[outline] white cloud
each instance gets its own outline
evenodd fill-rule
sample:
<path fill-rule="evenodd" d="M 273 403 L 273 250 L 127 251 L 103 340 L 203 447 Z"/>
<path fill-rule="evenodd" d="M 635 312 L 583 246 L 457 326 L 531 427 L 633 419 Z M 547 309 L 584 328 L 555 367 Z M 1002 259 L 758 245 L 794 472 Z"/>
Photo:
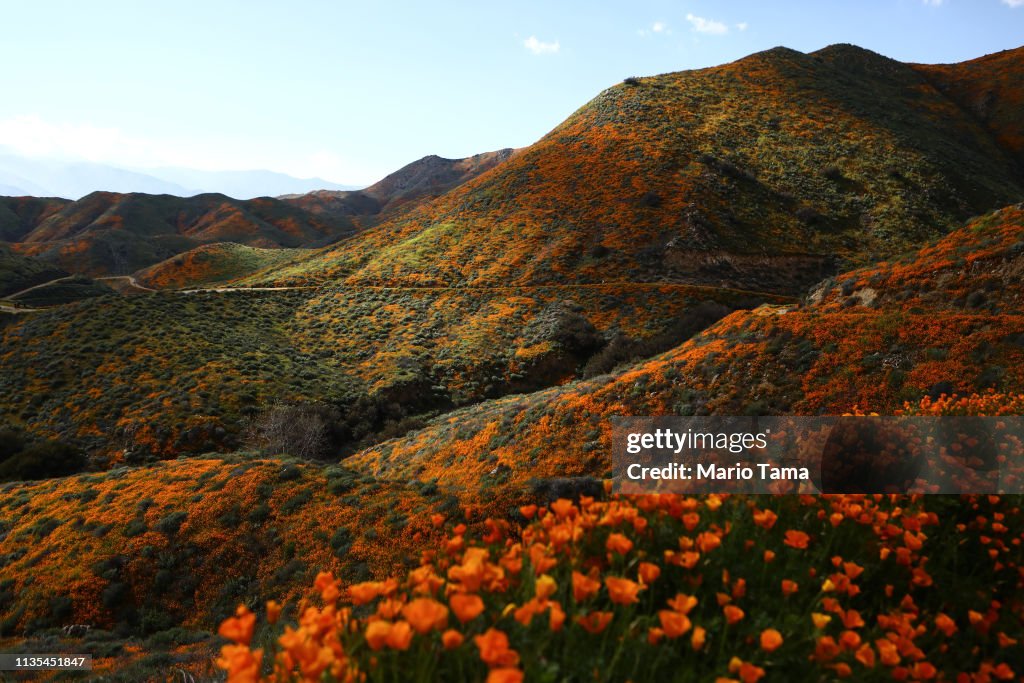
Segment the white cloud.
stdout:
<path fill-rule="evenodd" d="M 695 32 L 713 35 L 724 35 L 728 33 L 729 29 L 725 24 L 719 21 L 711 20 L 691 14 L 687 14 L 686 19 L 692 26 Z"/>
<path fill-rule="evenodd" d="M 1002 0 L 1002 2 L 1012 8 L 1015 8 L 1024 6 L 1024 0 Z"/>
<path fill-rule="evenodd" d="M 742 31 L 746 31 L 749 26 L 750 25 L 746 22 L 740 22 L 735 25 L 738 30 L 742 32 Z"/>
<path fill-rule="evenodd" d="M 944 2 L 944 0 L 922 0 L 924 5 L 933 6 L 941 6 Z M 1019 1 L 1021 0 L 1014 0 Z"/>
<path fill-rule="evenodd" d="M 653 34 L 670 35 L 673 33 L 665 21 L 655 21 L 649 29 L 638 29 L 637 34 L 642 37 L 646 37 Z"/>
<path fill-rule="evenodd" d="M 524 47 L 535 55 L 552 54 L 557 53 L 560 49 L 560 45 L 558 41 L 550 42 L 544 42 L 533 36 L 531 36 L 524 41 Z"/>

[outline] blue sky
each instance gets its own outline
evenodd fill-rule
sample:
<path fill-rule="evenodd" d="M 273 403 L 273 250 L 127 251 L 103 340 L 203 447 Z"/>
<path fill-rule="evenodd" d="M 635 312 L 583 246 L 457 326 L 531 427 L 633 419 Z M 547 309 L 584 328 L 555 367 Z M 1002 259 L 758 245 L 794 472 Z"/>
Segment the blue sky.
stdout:
<path fill-rule="evenodd" d="M 1024 0 L 634 0 L 630 2 L 443 2 L 192 1 L 60 2 L 4 2 L 4 36 L 1 42 L 0 144 L 27 156 L 73 158 L 138 167 L 173 165 L 214 170 L 261 168 L 349 183 L 369 183 L 413 159 L 432 153 L 450 157 L 532 143 L 601 90 L 625 78 L 714 65 L 781 44 L 807 52 L 835 42 L 852 42 L 904 61 L 955 62 L 1024 44 Z"/>

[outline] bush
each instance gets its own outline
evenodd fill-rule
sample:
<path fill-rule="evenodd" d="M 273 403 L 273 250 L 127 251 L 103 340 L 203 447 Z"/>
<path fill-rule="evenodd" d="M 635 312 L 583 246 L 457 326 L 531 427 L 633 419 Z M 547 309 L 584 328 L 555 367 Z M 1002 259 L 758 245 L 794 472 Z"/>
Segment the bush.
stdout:
<path fill-rule="evenodd" d="M 82 471 L 87 464 L 87 458 L 81 450 L 70 445 L 55 441 L 48 441 L 32 445 L 16 452 L 12 450 L 0 451 L 9 453 L 0 463 L 0 481 L 17 481 L 52 478 L 66 476 Z M 18 437 L 9 432 L 0 437 L 7 440 L 1 445 L 11 449 L 19 444 Z"/>

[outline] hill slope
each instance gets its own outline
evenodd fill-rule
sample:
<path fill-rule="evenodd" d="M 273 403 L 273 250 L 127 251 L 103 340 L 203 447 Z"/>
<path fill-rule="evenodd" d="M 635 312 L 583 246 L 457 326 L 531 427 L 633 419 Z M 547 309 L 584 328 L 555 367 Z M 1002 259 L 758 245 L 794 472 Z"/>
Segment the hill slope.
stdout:
<path fill-rule="evenodd" d="M 1011 148 L 917 69 L 853 46 L 837 46 L 809 55 L 779 47 L 721 67 L 630 80 L 605 91 L 538 142 L 482 176 L 425 205 L 307 259 L 262 273 L 252 281 L 299 282 L 338 280 L 353 284 L 465 285 L 667 280 L 789 292 L 800 290 L 844 264 L 864 263 L 897 253 L 951 229 L 967 218 L 1023 198 L 1024 184 Z M 1015 55 L 1005 63 L 981 62 L 972 68 L 1024 76 L 1024 62 Z M 1007 136 L 1021 126 L 1019 118 L 1005 118 Z"/>
<path fill-rule="evenodd" d="M 240 201 L 221 195 L 209 194 L 183 198 L 166 195 L 122 194 L 96 192 L 74 202 L 57 205 L 51 200 L 12 197 L 6 203 L 21 207 L 19 223 L 9 218 L 7 224 L 17 251 L 43 258 L 69 271 L 92 275 L 124 275 L 205 243 L 231 241 L 258 247 L 293 247 L 349 233 L 354 229 L 347 220 L 316 217 L 278 200 L 267 198 Z"/>
<path fill-rule="evenodd" d="M 360 216 L 362 224 L 373 224 L 383 217 L 432 200 L 504 162 L 515 152 L 511 149 L 504 149 L 459 159 L 449 159 L 431 155 L 410 163 L 369 187 L 355 191 L 338 191 L 322 190 L 299 195 L 284 195 L 280 199 L 319 215 L 336 217 L 345 216 Z"/>

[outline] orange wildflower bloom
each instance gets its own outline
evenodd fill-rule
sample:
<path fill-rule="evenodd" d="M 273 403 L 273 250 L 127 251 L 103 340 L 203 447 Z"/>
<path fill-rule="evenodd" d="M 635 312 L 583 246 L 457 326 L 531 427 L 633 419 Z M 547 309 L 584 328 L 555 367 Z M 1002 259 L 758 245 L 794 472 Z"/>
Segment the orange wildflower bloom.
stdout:
<path fill-rule="evenodd" d="M 558 519 L 574 518 L 578 512 L 578 511 L 572 501 L 567 499 L 559 499 L 549 506 Z"/>
<path fill-rule="evenodd" d="M 329 603 L 336 601 L 340 595 L 340 582 L 329 572 L 319 572 L 314 583 L 315 588 L 319 591 L 324 602 Z"/>
<path fill-rule="evenodd" d="M 282 609 L 282 605 L 276 601 L 272 600 L 266 602 L 266 616 L 268 623 L 275 624 L 279 619 Z"/>
<path fill-rule="evenodd" d="M 935 619 L 935 624 L 938 630 L 942 632 L 947 637 L 951 637 L 957 630 L 956 622 L 947 615 L 943 613 L 939 613 Z"/>
<path fill-rule="evenodd" d="M 620 533 L 611 533 L 606 542 L 606 547 L 609 552 L 616 553 L 623 555 L 627 554 L 633 547 L 633 542 L 624 535 Z"/>
<path fill-rule="evenodd" d="M 698 604 L 698 598 L 679 593 L 673 598 L 668 600 L 667 603 L 672 609 L 685 615 L 688 615 L 693 608 Z"/>
<path fill-rule="evenodd" d="M 768 530 L 772 529 L 778 518 L 777 514 L 770 510 L 758 510 L 753 513 L 754 522 L 758 526 Z"/>
<path fill-rule="evenodd" d="M 657 613 L 662 629 L 665 635 L 670 638 L 677 638 L 683 635 L 691 629 L 691 622 L 687 616 L 678 612 L 669 610 L 662 610 Z"/>
<path fill-rule="evenodd" d="M 601 633 L 606 628 L 613 618 L 613 612 L 605 612 L 595 611 L 585 615 L 576 616 L 576 622 L 588 632 L 594 635 Z"/>
<path fill-rule="evenodd" d="M 577 571 L 573 571 L 572 576 L 573 593 L 576 601 L 581 602 L 593 597 L 599 590 L 601 585 L 599 581 L 591 578 Z"/>
<path fill-rule="evenodd" d="M 869 644 L 864 644 L 855 652 L 855 659 L 867 668 L 873 668 L 876 662 L 875 653 Z"/>
<path fill-rule="evenodd" d="M 545 574 L 537 578 L 535 585 L 535 597 L 539 600 L 545 600 L 555 593 L 557 589 L 557 584 L 551 576 Z"/>
<path fill-rule="evenodd" d="M 521 683 L 524 679 L 524 673 L 519 669 L 508 667 L 492 669 L 489 673 L 485 683 Z"/>
<path fill-rule="evenodd" d="M 721 546 L 722 541 L 720 536 L 712 532 L 703 532 L 697 536 L 696 543 L 697 547 L 702 553 L 706 553 Z"/>
<path fill-rule="evenodd" d="M 811 617 L 814 624 L 817 629 L 822 629 L 832 620 L 831 616 L 820 613 L 812 613 Z"/>
<path fill-rule="evenodd" d="M 483 601 L 478 595 L 461 593 L 455 593 L 449 597 L 449 603 L 456 617 L 460 622 L 465 623 L 473 620 L 483 612 L 485 607 Z"/>
<path fill-rule="evenodd" d="M 218 631 L 219 635 L 240 645 L 248 646 L 251 641 L 255 627 L 256 616 L 243 605 L 239 605 L 236 611 L 236 616 L 225 620 L 220 626 Z"/>
<path fill-rule="evenodd" d="M 691 639 L 691 646 L 694 651 L 698 651 L 702 649 L 706 642 L 706 631 L 703 627 L 697 626 L 694 629 Z"/>
<path fill-rule="evenodd" d="M 416 598 L 402 608 L 402 614 L 416 632 L 423 635 L 433 630 L 440 630 L 446 627 L 449 609 L 432 598 Z"/>
<path fill-rule="evenodd" d="M 567 615 L 558 602 L 549 602 L 549 628 L 554 632 L 560 631 L 563 627 Z"/>
<path fill-rule="evenodd" d="M 806 549 L 808 545 L 810 538 L 805 532 L 794 530 L 788 530 L 785 532 L 784 543 L 786 545 L 798 549 Z"/>
<path fill-rule="evenodd" d="M 515 667 L 519 661 L 519 654 L 514 650 L 510 649 L 508 637 L 503 631 L 490 627 L 485 633 L 474 637 L 474 641 L 480 652 L 480 659 L 490 667 Z"/>
<path fill-rule="evenodd" d="M 778 630 L 771 628 L 763 630 L 760 636 L 760 647 L 767 652 L 772 652 L 779 648 L 784 642 L 782 635 Z"/>
<path fill-rule="evenodd" d="M 610 599 L 616 604 L 625 605 L 636 603 L 638 600 L 638 593 L 642 586 L 635 582 L 628 579 L 617 577 L 605 577 L 605 584 L 608 590 Z"/>
<path fill-rule="evenodd" d="M 740 608 L 733 605 L 726 605 L 723 609 L 724 614 L 729 625 L 731 625 L 736 623 L 743 619 L 746 613 Z"/>
<path fill-rule="evenodd" d="M 520 512 L 525 519 L 530 520 L 536 515 L 537 511 L 537 505 L 530 504 L 532 505 L 526 505 L 519 508 Z"/>
<path fill-rule="evenodd" d="M 442 635 L 442 643 L 445 649 L 449 650 L 453 650 L 461 646 L 464 641 L 464 635 L 455 629 L 447 629 Z"/>
<path fill-rule="evenodd" d="M 642 583 L 649 585 L 655 581 L 660 577 L 661 569 L 658 565 L 647 562 L 640 562 L 638 569 L 638 577 Z"/>
<path fill-rule="evenodd" d="M 783 595 L 788 596 L 796 593 L 799 589 L 799 585 L 795 582 L 791 580 L 786 579 L 781 582 L 782 591 Z"/>
<path fill-rule="evenodd" d="M 224 645 L 221 650 L 221 656 L 217 661 L 217 665 L 228 672 L 228 680 L 233 683 L 254 682 L 259 680 L 262 657 L 262 650 L 251 651 L 246 645 Z"/>

